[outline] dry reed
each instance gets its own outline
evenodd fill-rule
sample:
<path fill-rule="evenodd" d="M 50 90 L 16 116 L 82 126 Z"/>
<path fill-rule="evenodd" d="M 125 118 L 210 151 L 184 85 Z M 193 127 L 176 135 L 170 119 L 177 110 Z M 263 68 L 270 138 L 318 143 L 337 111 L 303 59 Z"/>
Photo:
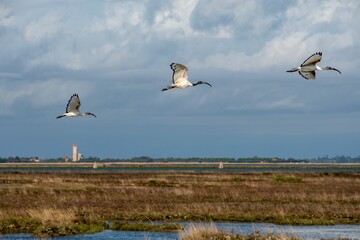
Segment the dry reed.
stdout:
<path fill-rule="evenodd" d="M 99 172 L 5 172 L 0 174 L 0 222 L 15 217 L 33 219 L 40 219 L 41 223 L 59 226 L 74 223 L 90 223 L 111 220 L 155 220 L 174 221 L 178 220 L 268 222 L 283 224 L 337 224 L 360 223 L 360 173 L 252 173 L 228 172 L 192 172 L 170 171 L 148 172 Z"/>

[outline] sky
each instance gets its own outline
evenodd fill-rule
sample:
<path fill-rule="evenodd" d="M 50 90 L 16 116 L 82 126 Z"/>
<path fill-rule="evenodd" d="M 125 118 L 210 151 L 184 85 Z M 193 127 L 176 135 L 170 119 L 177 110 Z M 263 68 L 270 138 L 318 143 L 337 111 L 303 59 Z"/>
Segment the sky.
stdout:
<path fill-rule="evenodd" d="M 360 156 L 360 80 L 357 73 L 360 63 L 360 2 L 356 0 L 271 0 L 223 0 L 140 0 L 136 1 L 60 0 L 0 0 L 0 157 L 19 156 L 34 156 L 45 158 L 71 156 L 72 144 L 76 143 L 83 156 L 96 156 L 102 158 L 129 158 L 138 156 L 165 157 L 251 157 L 311 158 L 328 155 Z M 316 80 L 307 81 L 297 73 L 289 73 L 285 71 L 298 66 L 314 52 L 323 52 L 321 67 L 330 66 L 339 69 L 343 74 L 332 71 L 318 72 Z M 169 66 L 173 62 L 187 65 L 190 82 L 207 81 L 213 86 L 201 85 L 184 89 L 160 90 L 170 83 L 172 72 Z M 98 117 L 55 118 L 65 112 L 66 105 L 72 93 L 78 93 L 82 103 L 81 110 L 93 112 Z"/>

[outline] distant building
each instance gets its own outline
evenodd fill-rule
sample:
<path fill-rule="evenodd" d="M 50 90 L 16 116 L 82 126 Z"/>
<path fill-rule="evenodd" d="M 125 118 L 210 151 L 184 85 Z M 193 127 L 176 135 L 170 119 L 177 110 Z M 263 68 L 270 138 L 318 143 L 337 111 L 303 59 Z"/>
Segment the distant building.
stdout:
<path fill-rule="evenodd" d="M 30 161 L 32 162 L 39 163 L 41 160 L 37 157 L 33 157 L 35 158 L 31 158 Z"/>
<path fill-rule="evenodd" d="M 77 144 L 73 144 L 73 150 L 72 148 L 73 152 L 73 161 L 75 162 L 79 160 L 78 157 L 78 155 Z"/>

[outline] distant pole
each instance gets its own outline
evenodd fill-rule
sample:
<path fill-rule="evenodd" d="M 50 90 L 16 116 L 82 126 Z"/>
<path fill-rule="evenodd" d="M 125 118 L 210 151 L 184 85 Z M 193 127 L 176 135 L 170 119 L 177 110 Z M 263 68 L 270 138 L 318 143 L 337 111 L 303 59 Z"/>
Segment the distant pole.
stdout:
<path fill-rule="evenodd" d="M 77 148 L 77 144 L 73 144 L 73 160 L 74 162 L 78 161 L 78 155 Z"/>

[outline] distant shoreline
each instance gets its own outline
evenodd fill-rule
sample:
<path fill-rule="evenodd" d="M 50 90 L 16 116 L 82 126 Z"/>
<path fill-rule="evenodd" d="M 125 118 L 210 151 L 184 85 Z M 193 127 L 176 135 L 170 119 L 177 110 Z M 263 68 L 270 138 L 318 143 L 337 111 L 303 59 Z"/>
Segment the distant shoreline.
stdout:
<path fill-rule="evenodd" d="M 278 167 L 285 168 L 289 167 L 293 168 L 295 167 L 304 168 L 319 167 L 323 168 L 330 167 L 356 167 L 356 168 L 360 167 L 360 163 L 243 163 L 225 162 L 221 162 L 225 168 L 228 167 L 232 168 L 261 167 L 265 168 Z M 138 166 L 145 167 L 219 167 L 220 162 L 104 162 L 96 162 L 98 168 L 105 167 L 134 167 Z M 37 163 L 0 163 L 0 168 L 15 167 L 86 167 L 90 167 L 89 168 L 94 166 L 94 162 L 65 162 L 63 163 L 59 162 L 51 163 L 39 162 Z"/>

